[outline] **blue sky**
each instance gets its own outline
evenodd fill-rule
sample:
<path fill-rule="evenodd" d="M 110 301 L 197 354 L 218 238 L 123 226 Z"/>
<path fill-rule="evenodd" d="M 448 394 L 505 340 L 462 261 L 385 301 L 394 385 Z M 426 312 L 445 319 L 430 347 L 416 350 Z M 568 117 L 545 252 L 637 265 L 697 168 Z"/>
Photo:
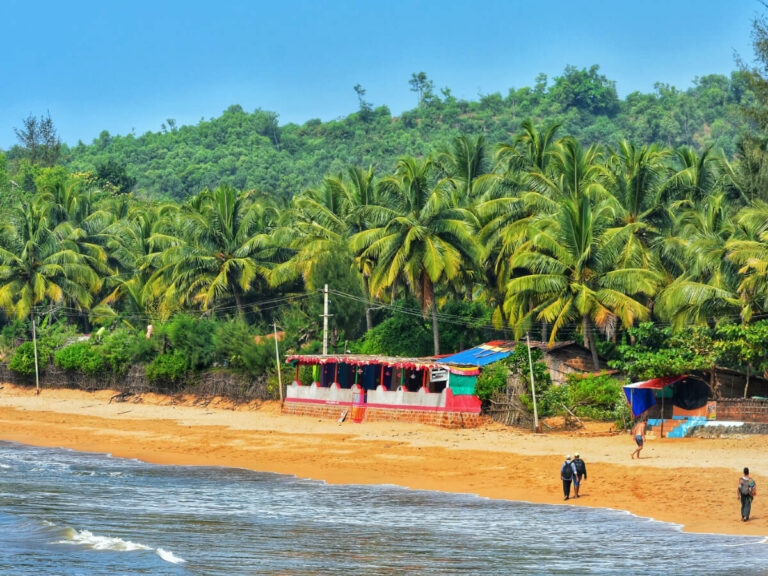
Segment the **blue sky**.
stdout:
<path fill-rule="evenodd" d="M 356 110 L 355 83 L 363 84 L 373 105 L 386 104 L 396 114 L 415 105 L 415 95 L 409 91 L 408 80 L 412 72 L 425 71 L 438 88 L 449 86 L 457 97 L 470 98 L 532 84 L 540 71 L 554 78 L 569 64 L 582 67 L 598 64 L 608 78 L 616 81 L 620 96 L 635 91 L 651 92 L 657 80 L 687 89 L 696 76 L 734 70 L 734 51 L 751 60 L 750 33 L 752 19 L 762 11 L 758 0 L 508 1 L 296 0 L 271 1 L 221 0 L 217 2 L 145 0 L 122 2 L 3 0 L 0 46 L 0 149 L 15 144 L 14 130 L 28 114 L 50 113 L 64 142 L 90 141 L 105 129 L 115 134 L 155 132 L 168 117 L 188 125 L 218 115 L 231 104 L 239 104 L 249 111 L 257 108 L 278 111 L 281 123 L 336 118 Z"/>

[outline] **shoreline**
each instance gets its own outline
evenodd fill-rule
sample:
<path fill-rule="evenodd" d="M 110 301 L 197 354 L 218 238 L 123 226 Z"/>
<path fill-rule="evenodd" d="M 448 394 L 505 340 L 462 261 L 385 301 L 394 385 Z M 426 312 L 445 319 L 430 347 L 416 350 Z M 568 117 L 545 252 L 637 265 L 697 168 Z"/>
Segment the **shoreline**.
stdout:
<path fill-rule="evenodd" d="M 199 399 L 179 399 L 153 394 L 142 395 L 141 402 L 108 403 L 114 391 L 85 392 L 66 389 L 46 389 L 37 397 L 32 390 L 5 384 L 0 391 L 0 439 L 24 444 L 73 449 L 169 465 L 224 466 L 284 474 L 336 484 L 391 484 L 407 488 L 476 495 L 484 498 L 611 509 L 662 522 L 679 525 L 686 532 L 756 536 L 768 536 L 768 506 L 762 506 L 761 480 L 768 471 L 759 465 L 766 436 L 752 436 L 741 439 L 676 439 L 648 440 L 641 461 L 628 458 L 635 445 L 628 434 L 610 434 L 603 423 L 588 424 L 587 431 L 558 432 L 536 435 L 491 423 L 475 429 L 445 429 L 406 423 L 338 423 L 334 420 L 280 415 L 278 402 L 233 407 L 227 402 L 200 403 Z M 587 464 L 588 478 L 582 485 L 582 498 L 564 503 L 558 471 L 565 454 L 579 451 Z M 741 523 L 735 493 L 742 466 L 748 465 L 759 486 L 751 521 Z"/>

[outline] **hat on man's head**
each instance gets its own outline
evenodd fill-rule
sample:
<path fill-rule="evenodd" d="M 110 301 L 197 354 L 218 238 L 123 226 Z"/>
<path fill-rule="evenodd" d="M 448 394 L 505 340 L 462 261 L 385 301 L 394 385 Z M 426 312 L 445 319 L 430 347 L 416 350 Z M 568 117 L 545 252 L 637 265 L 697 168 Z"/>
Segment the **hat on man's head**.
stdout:
<path fill-rule="evenodd" d="M 570 454 L 569 456 L 568 454 L 566 457 L 566 460 L 570 460 L 571 458 Z"/>
<path fill-rule="evenodd" d="M 576 459 L 577 458 L 579 457 L 579 453 L 577 451 L 575 454 Z"/>

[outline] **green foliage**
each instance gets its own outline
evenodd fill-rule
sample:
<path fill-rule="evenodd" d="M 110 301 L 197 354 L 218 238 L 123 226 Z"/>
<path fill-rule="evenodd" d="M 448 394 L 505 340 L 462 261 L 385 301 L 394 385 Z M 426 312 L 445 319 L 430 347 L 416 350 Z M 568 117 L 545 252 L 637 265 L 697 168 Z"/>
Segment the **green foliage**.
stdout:
<path fill-rule="evenodd" d="M 610 81 L 603 75 L 598 74 L 599 66 L 595 65 L 588 69 L 584 68 L 580 70 L 572 66 L 567 66 L 562 76 L 555 78 L 555 83 L 549 93 L 550 98 L 566 109 L 572 107 L 594 114 L 611 114 L 617 110 L 619 103 L 614 81 Z"/>
<path fill-rule="evenodd" d="M 125 165 L 121 164 L 110 158 L 96 166 L 96 170 L 97 182 L 101 187 L 106 189 L 110 188 L 115 190 L 115 192 L 123 194 L 130 192 L 133 187 L 136 183 L 136 178 L 128 175 Z"/>
<path fill-rule="evenodd" d="M 216 322 L 205 318 L 196 319 L 188 315 L 180 314 L 173 317 L 163 328 L 163 332 L 167 337 L 174 351 L 186 359 L 187 370 L 199 370 L 211 366 L 216 357 L 216 349 L 214 340 L 216 332 Z"/>
<path fill-rule="evenodd" d="M 506 391 L 509 368 L 509 358 L 507 358 L 488 365 L 482 368 L 476 383 L 475 392 L 482 402 L 484 407 L 487 407 L 490 401 L 495 395 Z"/>
<path fill-rule="evenodd" d="M 486 303 L 479 301 L 466 302 L 468 301 L 449 300 L 440 311 L 441 314 L 450 315 L 455 318 L 454 323 L 442 323 L 440 332 L 441 348 L 444 352 L 458 352 L 471 347 L 487 339 L 487 328 L 491 323 L 491 311 Z"/>
<path fill-rule="evenodd" d="M 399 301 L 397 305 L 404 305 L 415 311 L 413 315 L 400 312 L 394 312 L 382 322 L 366 333 L 362 339 L 352 345 L 353 352 L 363 354 L 376 354 L 415 357 L 430 355 L 433 346 L 431 330 L 420 316 L 418 309 L 413 307 L 411 302 Z"/>
<path fill-rule="evenodd" d="M 499 393 L 506 393 L 509 375 L 517 378 L 525 385 L 525 392 L 520 399 L 529 411 L 533 412 L 533 401 L 530 377 L 531 365 L 529 361 L 528 348 L 526 344 L 519 344 L 507 358 L 483 367 L 477 381 L 476 392 L 486 407 L 493 396 Z M 540 405 L 540 399 L 551 387 L 551 379 L 549 370 L 542 360 L 543 352 L 534 346 L 531 350 L 531 359 L 533 363 L 534 382 L 537 396 L 537 409 L 540 416 L 548 415 L 548 407 Z"/>
<path fill-rule="evenodd" d="M 219 355 L 223 357 L 229 369 L 255 377 L 263 376 L 276 371 L 275 362 L 275 345 L 273 339 L 263 338 L 261 342 L 257 342 L 248 325 L 241 321 L 220 323 L 216 335 L 216 348 Z"/>
<path fill-rule="evenodd" d="M 3 326 L 0 336 L 0 344 L 3 350 L 11 350 L 19 339 L 23 338 L 26 333 L 26 328 L 23 322 L 17 319 L 10 319 L 12 320 Z"/>
<path fill-rule="evenodd" d="M 696 370 L 710 370 L 717 358 L 713 340 L 708 329 L 704 327 L 693 327 L 680 332 L 673 332 L 671 328 L 659 328 L 651 323 L 644 323 L 628 330 L 628 335 L 635 338 L 635 344 L 624 344 L 617 347 L 618 359 L 609 363 L 610 366 L 628 374 L 633 379 L 646 379 L 684 374 Z"/>
<path fill-rule="evenodd" d="M 16 348 L 9 364 L 9 368 L 15 372 L 27 375 L 35 375 L 35 369 L 34 347 L 32 342 L 25 342 Z M 44 347 L 38 347 L 38 364 L 39 372 L 43 373 L 50 359 L 50 353 L 48 349 Z"/>
<path fill-rule="evenodd" d="M 134 359 L 131 354 L 132 349 L 135 349 L 133 345 L 133 341 L 146 341 L 143 334 L 132 331 L 121 327 L 102 336 L 101 340 L 95 347 L 102 358 L 106 368 L 115 374 L 120 375 L 127 373 L 131 363 Z"/>
<path fill-rule="evenodd" d="M 179 351 L 175 351 L 170 353 L 164 353 L 159 355 L 149 364 L 145 365 L 145 372 L 147 377 L 150 382 L 165 383 L 178 383 L 188 372 L 187 365 L 187 361 Z"/>
<path fill-rule="evenodd" d="M 343 118 L 327 122 L 310 120 L 302 125 L 277 123 L 277 113 L 258 110 L 249 113 L 235 104 L 216 118 L 201 121 L 195 125 L 149 132 L 140 136 L 103 133 L 91 142 L 66 150 L 63 160 L 72 171 L 93 171 L 112 162 L 136 176 L 136 188 L 157 197 L 183 199 L 224 182 L 241 189 L 268 190 L 277 197 L 289 198 L 307 187 L 319 185 L 326 174 L 336 173 L 349 163 L 373 167 L 376 172 L 391 170 L 400 156 L 425 156 L 434 148 L 441 148 L 459 134 L 485 134 L 490 143 L 509 141 L 525 117 L 562 123 L 564 131 L 587 144 L 596 142 L 612 144 L 626 138 L 639 144 L 659 142 L 669 146 L 691 145 L 702 147 L 716 142 L 730 158 L 736 153 L 739 136 L 745 125 L 739 108 L 754 99 L 741 71 L 728 76 L 712 75 L 700 78 L 686 91 L 660 84 L 652 94 L 633 93 L 619 101 L 613 81 L 600 74 L 597 66 L 581 69 L 568 66 L 549 88 L 543 75 L 530 86 L 511 88 L 507 94 L 488 94 L 475 101 L 457 99 L 447 87 L 435 92 L 433 83 L 424 72 L 413 74 L 409 82 L 419 105 L 395 118 L 385 106 L 374 108 L 360 96 L 360 110 Z M 24 157 L 22 149 L 9 152 L 9 160 L 17 164 Z M 127 186 L 111 182 L 123 191 Z"/>
<path fill-rule="evenodd" d="M 89 375 L 96 375 L 102 372 L 109 367 L 106 360 L 97 347 L 91 345 L 88 341 L 75 343 L 56 351 L 54 355 L 54 363 L 59 367 L 67 371 L 74 372 L 80 372 Z"/>
<path fill-rule="evenodd" d="M 551 387 L 541 395 L 541 404 L 544 415 L 568 415 L 567 410 L 579 417 L 607 421 L 613 421 L 619 429 L 627 427 L 631 421 L 630 409 L 623 392 L 624 381 L 607 374 L 587 375 L 569 374 L 566 384 Z"/>

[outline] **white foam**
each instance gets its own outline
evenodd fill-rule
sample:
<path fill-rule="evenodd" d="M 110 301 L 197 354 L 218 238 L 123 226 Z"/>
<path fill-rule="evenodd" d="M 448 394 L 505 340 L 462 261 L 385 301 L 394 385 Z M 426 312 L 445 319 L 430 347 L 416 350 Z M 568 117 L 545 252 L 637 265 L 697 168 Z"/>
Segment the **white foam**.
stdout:
<path fill-rule="evenodd" d="M 125 551 L 129 552 L 143 550 L 149 550 L 153 551 L 162 559 L 167 562 L 175 564 L 180 564 L 186 562 L 183 558 L 176 556 L 173 552 L 160 548 L 155 549 L 151 547 L 119 538 L 113 537 L 95 535 L 91 532 L 87 530 L 78 531 L 71 528 L 67 528 L 64 533 L 65 539 L 55 543 L 60 544 L 65 544 L 86 546 L 94 550 Z"/>
<path fill-rule="evenodd" d="M 67 528 L 64 535 L 66 539 L 56 542 L 59 544 L 64 544 L 81 545 L 89 547 L 95 550 L 127 551 L 146 550 L 153 550 L 150 547 L 140 544 L 114 537 L 102 536 L 95 535 L 91 532 L 87 530 L 78 531 L 71 528 Z"/>
<path fill-rule="evenodd" d="M 170 563 L 176 564 L 180 564 L 185 562 L 185 560 L 175 555 L 170 551 L 165 550 L 161 548 L 157 548 L 156 551 L 157 555 L 162 559 Z"/>

